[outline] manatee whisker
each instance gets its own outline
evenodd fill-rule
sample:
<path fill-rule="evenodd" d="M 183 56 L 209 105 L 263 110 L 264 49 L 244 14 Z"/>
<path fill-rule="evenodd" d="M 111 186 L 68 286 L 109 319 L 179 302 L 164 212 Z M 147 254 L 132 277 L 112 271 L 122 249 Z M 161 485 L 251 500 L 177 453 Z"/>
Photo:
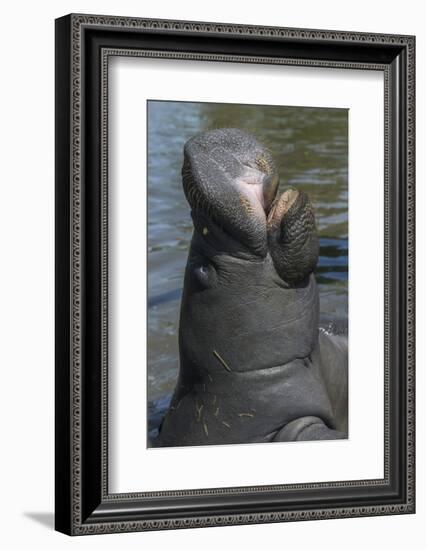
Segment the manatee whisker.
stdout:
<path fill-rule="evenodd" d="M 240 202 L 247 214 L 253 214 L 254 210 L 254 209 L 250 202 L 248 198 L 247 198 L 242 195 L 240 195 Z"/>
<path fill-rule="evenodd" d="M 250 418 L 254 417 L 254 414 L 250 413 L 238 413 L 238 416 L 241 417 L 252 417 Z"/>
<path fill-rule="evenodd" d="M 230 428 L 230 424 L 226 423 L 228 422 L 222 421 L 222 424 L 228 428 Z"/>
<path fill-rule="evenodd" d="M 197 416 L 198 417 L 196 419 L 198 423 L 201 419 L 201 413 L 203 408 L 203 404 L 202 403 L 199 407 L 197 403 L 195 403 L 196 410 Z"/>
<path fill-rule="evenodd" d="M 206 436 L 208 436 L 208 430 L 207 426 L 205 422 L 203 422 L 203 426 Z"/>
<path fill-rule="evenodd" d="M 231 372 L 232 370 L 227 364 L 225 361 L 219 354 L 216 350 L 213 350 L 213 353 L 214 355 L 220 362 L 228 372 Z"/>
<path fill-rule="evenodd" d="M 197 189 L 195 185 L 192 185 L 187 191 L 187 195 L 189 202 L 191 202 L 196 194 L 197 194 Z"/>

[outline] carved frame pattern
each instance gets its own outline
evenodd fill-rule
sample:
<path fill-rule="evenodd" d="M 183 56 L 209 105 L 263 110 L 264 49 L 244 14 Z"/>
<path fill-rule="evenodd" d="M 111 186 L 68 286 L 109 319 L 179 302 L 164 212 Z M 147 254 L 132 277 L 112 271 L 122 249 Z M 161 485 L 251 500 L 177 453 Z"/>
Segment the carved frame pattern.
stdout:
<path fill-rule="evenodd" d="M 414 246 L 415 94 L 414 90 L 415 68 L 415 38 L 410 36 L 253 26 L 86 15 L 71 15 L 58 21 L 57 35 L 66 33 L 66 45 L 58 39 L 57 50 L 67 50 L 70 64 L 68 97 L 70 114 L 69 129 L 69 204 L 69 263 L 70 283 L 69 293 L 70 317 L 61 321 L 69 326 L 69 365 L 66 373 L 70 398 L 68 411 L 57 405 L 57 416 L 66 415 L 69 420 L 69 454 L 57 448 L 57 461 L 66 461 L 55 483 L 67 483 L 69 491 L 57 496 L 57 529 L 74 535 L 256 523 L 414 513 Z M 148 493 L 108 494 L 107 455 L 108 379 L 107 327 L 108 313 L 108 244 L 107 240 L 108 162 L 107 132 L 108 116 L 108 58 L 116 55 L 198 60 L 280 64 L 384 71 L 385 82 L 385 331 L 385 475 L 383 480 L 370 480 L 323 483 Z M 166 50 L 103 47 L 101 52 L 100 151 L 101 267 L 100 271 L 101 305 L 100 323 L 101 343 L 101 447 L 100 490 L 102 503 L 134 503 L 151 498 L 208 495 L 212 496 L 257 494 L 315 489 L 337 489 L 385 486 L 390 485 L 390 418 L 392 403 L 390 389 L 390 359 L 393 352 L 393 344 L 389 328 L 392 314 L 390 270 L 392 254 L 403 254 L 406 271 L 404 290 L 405 322 L 404 370 L 405 400 L 405 441 L 404 498 L 399 502 L 345 506 L 306 505 L 306 509 L 220 513 L 184 516 L 146 519 L 142 513 L 132 519 L 119 520 L 119 514 L 115 513 L 88 516 L 83 510 L 84 477 L 82 470 L 84 440 L 82 410 L 84 375 L 82 320 L 84 316 L 84 232 L 88 230 L 84 225 L 84 166 L 85 156 L 82 125 L 85 114 L 83 81 L 84 63 L 84 36 L 88 29 L 100 31 L 106 29 L 131 32 L 168 33 L 192 35 L 283 40 L 340 45 L 345 44 L 381 47 L 390 46 L 406 57 L 405 87 L 400 83 L 407 107 L 405 132 L 401 139 L 407 155 L 398 159 L 405 162 L 405 187 L 400 205 L 390 202 L 390 173 L 392 165 L 391 150 L 395 148 L 391 107 L 394 91 L 391 86 L 391 63 L 306 58 L 181 52 Z M 405 247 L 398 251 L 394 251 L 390 229 L 397 208 L 403 210 L 405 225 L 401 230 Z M 57 377 L 63 377 L 63 356 L 57 356 Z M 57 177 L 57 193 L 61 193 L 62 172 Z M 63 393 L 63 388 L 57 391 L 57 404 Z M 62 436 L 57 436 L 57 446 L 61 446 Z M 67 75 L 58 71 L 58 79 Z M 62 241 L 60 230 L 57 237 Z"/>

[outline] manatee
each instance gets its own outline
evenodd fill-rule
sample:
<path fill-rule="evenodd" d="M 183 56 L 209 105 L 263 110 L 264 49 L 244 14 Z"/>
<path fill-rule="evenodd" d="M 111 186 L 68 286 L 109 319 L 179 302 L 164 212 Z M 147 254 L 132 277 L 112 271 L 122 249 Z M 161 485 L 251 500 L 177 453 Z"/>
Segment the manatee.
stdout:
<path fill-rule="evenodd" d="M 182 177 L 184 193 L 190 206 L 194 229 L 185 272 L 179 327 L 180 371 L 170 406 L 161 424 L 157 446 L 213 445 L 263 442 L 347 439 L 347 341 L 344 337 L 331 336 L 319 331 L 319 295 L 314 273 L 319 253 L 319 242 L 313 209 L 307 196 L 302 190 L 288 189 L 277 197 L 279 179 L 271 153 L 253 136 L 238 129 L 227 128 L 198 133 L 185 144 Z"/>

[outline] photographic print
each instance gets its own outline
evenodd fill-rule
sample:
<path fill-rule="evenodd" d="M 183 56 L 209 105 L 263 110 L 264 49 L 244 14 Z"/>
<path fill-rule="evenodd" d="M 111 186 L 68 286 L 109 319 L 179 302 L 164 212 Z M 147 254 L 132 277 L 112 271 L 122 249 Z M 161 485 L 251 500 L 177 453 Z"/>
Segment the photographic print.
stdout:
<path fill-rule="evenodd" d="M 348 439 L 348 109 L 149 100 L 147 104 L 148 136 L 148 287 L 147 391 L 148 447 L 168 447 Z"/>

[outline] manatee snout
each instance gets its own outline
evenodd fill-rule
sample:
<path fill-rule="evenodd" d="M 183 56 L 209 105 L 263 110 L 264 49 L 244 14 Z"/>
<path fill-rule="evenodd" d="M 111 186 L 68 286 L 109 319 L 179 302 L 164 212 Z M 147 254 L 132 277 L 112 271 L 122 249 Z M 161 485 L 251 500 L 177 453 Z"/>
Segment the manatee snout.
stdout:
<path fill-rule="evenodd" d="M 184 192 L 191 207 L 195 228 L 200 227 L 203 234 L 209 233 L 209 224 L 214 227 L 210 234 L 217 234 L 221 230 L 231 237 L 230 242 L 236 240 L 252 255 L 265 257 L 270 253 L 277 273 L 288 284 L 297 284 L 313 271 L 318 259 L 318 241 L 313 210 L 306 193 L 291 188 L 277 197 L 279 182 L 278 173 L 271 154 L 255 137 L 240 130 L 229 128 L 209 131 L 196 135 L 187 142 L 184 149 L 184 162 L 182 171 Z"/>

